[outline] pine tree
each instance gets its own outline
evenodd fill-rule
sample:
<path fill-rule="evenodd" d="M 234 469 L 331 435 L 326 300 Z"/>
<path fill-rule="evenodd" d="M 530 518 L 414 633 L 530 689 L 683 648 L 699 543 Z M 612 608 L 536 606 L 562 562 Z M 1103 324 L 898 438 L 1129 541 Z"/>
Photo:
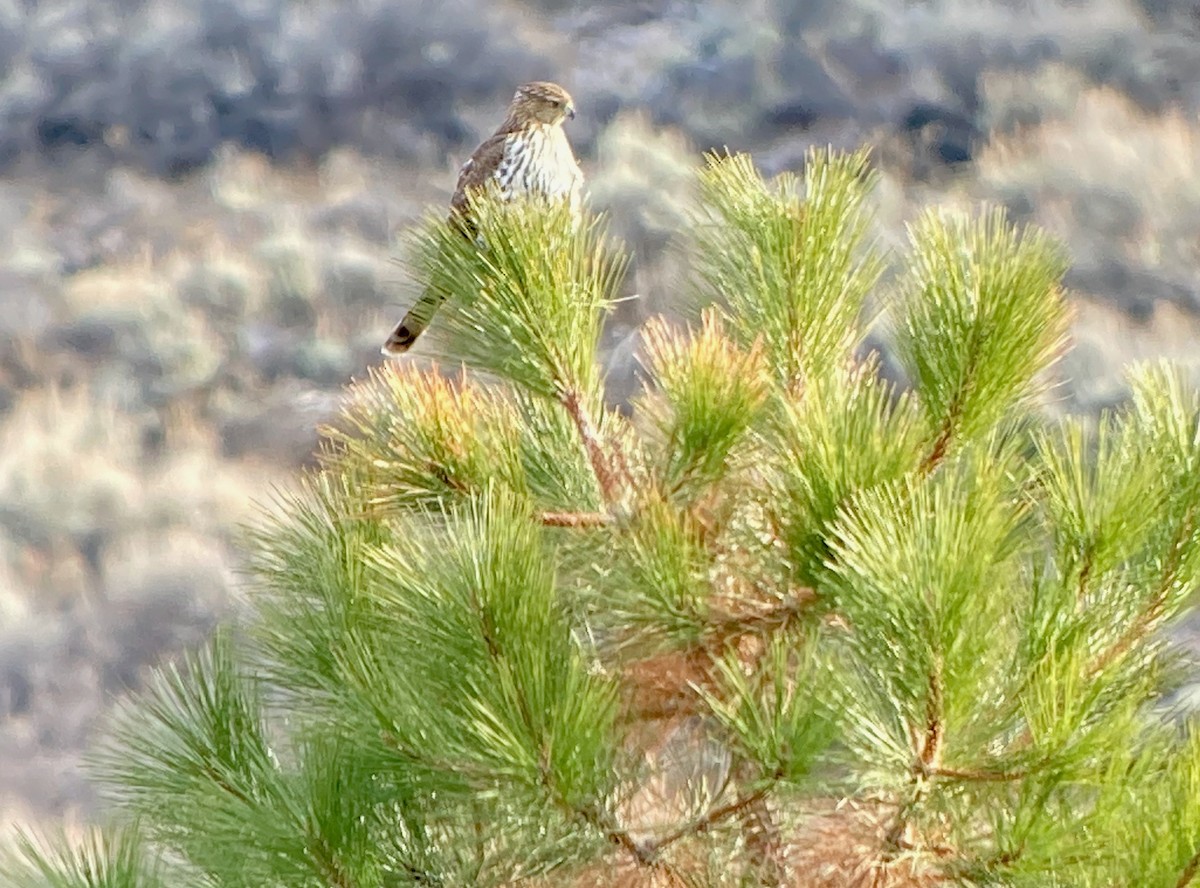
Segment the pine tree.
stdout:
<path fill-rule="evenodd" d="M 923 215 L 889 281 L 871 235 L 867 156 L 814 152 L 801 178 L 763 180 L 745 155 L 708 158 L 689 240 L 696 312 L 689 325 L 652 322 L 645 335 L 647 386 L 627 416 L 605 407 L 597 348 L 604 313 L 619 294 L 624 257 L 596 219 L 574 226 L 561 208 L 477 202 L 480 247 L 433 219 L 414 235 L 411 257 L 421 279 L 448 297 L 438 323 L 453 373 L 388 365 L 350 388 L 343 417 L 327 433 L 320 467 L 268 508 L 250 537 L 252 614 L 122 707 L 92 766 L 118 821 L 79 842 L 25 834 L 0 862 L 5 884 L 60 888 L 678 885 L 917 886 L 1184 886 L 1200 883 L 1200 731 L 1171 705 L 1187 666 L 1168 633 L 1200 580 L 1200 395 L 1166 365 L 1136 369 L 1128 408 L 1096 419 L 1051 419 L 1044 395 L 1067 331 L 1063 251 L 1041 231 L 1011 225 L 1001 213 Z M 889 385 L 861 346 L 872 325 L 882 327 L 912 385 Z"/>

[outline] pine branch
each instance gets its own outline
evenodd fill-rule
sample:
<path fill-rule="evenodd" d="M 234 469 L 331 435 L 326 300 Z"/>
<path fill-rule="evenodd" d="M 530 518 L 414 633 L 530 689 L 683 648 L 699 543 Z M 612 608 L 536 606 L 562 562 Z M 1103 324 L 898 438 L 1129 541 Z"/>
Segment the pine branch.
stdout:
<path fill-rule="evenodd" d="M 628 479 L 622 477 L 614 465 L 612 456 L 607 453 L 579 390 L 568 386 L 560 394 L 560 401 L 576 427 L 581 442 L 592 468 L 606 504 L 611 508 L 621 501 L 623 494 L 622 486 Z"/>
<path fill-rule="evenodd" d="M 653 853 L 657 854 L 668 847 L 683 839 L 707 832 L 723 822 L 746 811 L 766 799 L 777 783 L 779 776 L 774 776 L 752 792 L 741 796 L 733 801 L 713 808 L 663 837 L 653 842 Z"/>
<path fill-rule="evenodd" d="M 932 773 L 939 768 L 944 735 L 941 664 L 935 659 L 934 669 L 929 672 L 923 733 L 917 743 L 916 758 L 911 770 L 908 799 L 898 807 L 895 817 L 885 836 L 884 847 L 886 856 L 893 856 L 909 844 L 909 834 L 912 817 L 929 793 L 929 779 Z"/>
<path fill-rule="evenodd" d="M 1003 771 L 998 770 L 962 769 L 934 766 L 927 769 L 927 774 L 932 777 L 967 782 L 1007 782 L 1023 780 L 1032 775 L 1033 769 Z"/>
<path fill-rule="evenodd" d="M 610 510 L 623 499 L 628 478 L 620 452 L 608 449 L 588 405 L 600 402 L 597 345 L 602 316 L 617 290 L 624 270 L 624 258 L 609 246 L 601 224 L 593 217 L 576 218 L 569 207 L 535 202 L 501 203 L 484 192 L 472 200 L 471 214 L 478 238 L 466 240 L 443 224 L 431 223 L 416 236 L 414 258 L 419 277 L 447 302 L 439 321 L 448 355 L 494 374 L 520 391 L 558 402 L 571 419 L 604 502 Z"/>
<path fill-rule="evenodd" d="M 489 483 L 501 482 L 519 491 L 528 487 L 527 474 L 523 465 L 522 417 L 515 403 L 503 390 L 481 384 L 465 371 L 455 380 L 442 375 L 436 365 L 427 371 L 404 365 L 387 364 L 351 387 L 340 419 L 323 433 L 333 447 L 325 454 L 324 464 L 328 471 L 354 475 L 359 481 L 364 499 L 375 511 L 434 506 L 445 498 L 458 501 L 483 489 Z"/>
<path fill-rule="evenodd" d="M 323 836 L 310 836 L 312 853 L 321 877 L 328 888 L 360 888 L 359 884 L 355 881 L 345 869 L 337 855 Z"/>
<path fill-rule="evenodd" d="M 470 213 L 476 229 L 476 239 L 466 239 L 441 220 L 432 220 L 414 234 L 410 261 L 417 277 L 446 302 L 437 320 L 438 349 L 448 360 L 485 370 L 523 390 L 551 400 L 572 387 L 591 396 L 599 391 L 598 339 L 603 315 L 618 293 L 626 262 L 624 255 L 610 245 L 602 220 L 587 213 L 577 216 L 565 202 L 550 205 L 537 201 L 503 202 L 484 191 L 473 198 Z"/>
<path fill-rule="evenodd" d="M 659 864 L 654 853 L 634 840 L 627 830 L 621 829 L 612 813 L 606 809 L 589 805 L 572 812 L 604 835 L 608 842 L 626 852 L 638 866 L 653 868 L 658 868 Z"/>
<path fill-rule="evenodd" d="M 839 363 L 856 347 L 863 333 L 860 317 L 867 295 L 882 270 L 880 256 L 868 242 L 870 211 L 865 200 L 874 182 L 866 151 L 851 154 L 814 150 L 807 155 L 804 181 L 787 172 L 770 183 L 764 180 L 747 154 L 710 155 L 700 177 L 702 208 L 694 226 L 694 265 L 704 298 L 719 303 L 731 321 L 730 332 L 745 349 L 761 336 L 770 367 L 782 386 L 796 385 L 812 374 Z"/>
<path fill-rule="evenodd" d="M 929 424 L 937 430 L 923 463 L 926 472 L 938 465 L 956 442 L 986 435 L 1008 412 L 1037 393 L 1039 376 L 1063 349 L 1068 312 L 1058 284 L 1067 267 L 1061 248 L 1038 230 L 1019 231 L 1009 225 L 1003 213 L 998 210 L 976 221 L 927 213 L 911 231 L 912 254 L 907 272 L 900 281 L 899 324 L 896 339 L 897 354 L 918 390 Z"/>
<path fill-rule="evenodd" d="M 12 848 L 0 850 L 0 879 L 14 888 L 165 888 L 169 885 L 193 883 L 183 873 L 166 871 L 162 861 L 147 846 L 136 828 L 101 830 L 93 827 L 85 831 L 82 837 L 69 837 L 63 829 L 50 833 L 36 833 L 16 828 Z"/>
<path fill-rule="evenodd" d="M 752 462 L 756 446 L 745 446 L 746 434 L 764 408 L 768 396 L 770 380 L 760 337 L 743 351 L 726 333 L 720 315 L 713 309 L 704 310 L 699 329 L 680 333 L 661 320 L 649 323 L 644 338 L 654 388 L 638 401 L 638 415 L 648 419 L 659 440 L 661 455 L 655 463 L 668 496 L 691 504 L 707 493 L 714 493 L 725 481 Z"/>
<path fill-rule="evenodd" d="M 932 472 L 942 461 L 949 451 L 955 435 L 955 431 L 961 419 L 961 409 L 956 401 L 951 406 L 932 445 L 920 465 L 920 472 L 925 473 Z"/>
<path fill-rule="evenodd" d="M 925 731 L 919 750 L 920 771 L 924 774 L 938 767 L 941 759 L 945 728 L 943 717 L 943 681 L 940 657 L 935 656 L 934 667 L 929 673 Z"/>
<path fill-rule="evenodd" d="M 907 394 L 899 394 L 879 376 L 873 360 L 852 368 L 835 366 L 809 378 L 801 393 L 786 397 L 779 409 L 768 419 L 764 445 L 774 464 L 767 476 L 771 494 L 765 507 L 775 535 L 784 545 L 797 582 L 804 586 L 819 587 L 830 556 L 830 525 L 856 494 L 896 481 L 918 468 L 921 451 L 928 432 L 917 401 Z"/>
<path fill-rule="evenodd" d="M 610 770 L 612 721 L 615 716 L 615 698 L 609 681 L 591 673 L 572 639 L 571 628 L 560 606 L 551 554 L 542 537 L 542 525 L 526 500 L 499 488 L 446 518 L 444 526 L 407 535 L 388 551 L 378 553 L 380 587 L 376 593 L 388 607 L 378 635 L 355 663 L 365 692 L 377 696 L 379 709 L 388 714 L 390 732 L 421 762 L 434 757 L 491 774 L 494 781 L 564 800 L 564 809 L 605 795 L 614 776 Z M 430 711 L 429 698 L 447 701 Z"/>
<path fill-rule="evenodd" d="M 1160 582 L 1147 603 L 1119 639 L 1096 658 L 1088 668 L 1088 675 L 1093 676 L 1101 672 L 1131 649 L 1154 630 L 1164 613 L 1172 591 L 1177 583 L 1179 570 L 1182 564 L 1186 547 L 1194 534 L 1197 508 L 1189 508 L 1180 524 L 1175 537 L 1170 546 Z"/>
<path fill-rule="evenodd" d="M 549 527 L 576 528 L 590 528 L 607 526 L 613 524 L 615 520 L 613 516 L 607 513 L 599 512 L 560 512 L 548 511 L 540 513 L 539 518 L 542 524 Z"/>
<path fill-rule="evenodd" d="M 782 857 L 783 845 L 781 833 L 764 795 L 743 808 L 739 816 L 749 858 L 748 862 L 758 883 L 764 887 L 785 888 L 785 867 Z"/>
<path fill-rule="evenodd" d="M 1187 888 L 1193 881 L 1200 871 L 1200 849 L 1189 860 L 1186 865 L 1175 884 L 1175 888 Z"/>

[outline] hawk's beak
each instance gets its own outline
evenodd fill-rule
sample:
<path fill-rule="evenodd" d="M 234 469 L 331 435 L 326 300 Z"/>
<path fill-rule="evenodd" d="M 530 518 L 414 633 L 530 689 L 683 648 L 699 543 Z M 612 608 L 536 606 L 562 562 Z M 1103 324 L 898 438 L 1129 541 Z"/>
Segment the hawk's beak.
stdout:
<path fill-rule="evenodd" d="M 569 119 L 573 120 L 575 118 L 576 114 L 575 108 L 573 104 L 568 104 L 566 107 L 566 115 Z"/>

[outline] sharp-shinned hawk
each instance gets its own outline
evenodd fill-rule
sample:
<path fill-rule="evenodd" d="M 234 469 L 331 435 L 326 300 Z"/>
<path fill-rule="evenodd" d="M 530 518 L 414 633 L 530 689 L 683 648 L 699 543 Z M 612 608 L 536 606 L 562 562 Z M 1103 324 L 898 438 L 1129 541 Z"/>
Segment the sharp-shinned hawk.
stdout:
<path fill-rule="evenodd" d="M 509 107 L 507 116 L 496 132 L 479 146 L 461 168 L 451 203 L 450 223 L 458 225 L 466 237 L 472 236 L 469 195 L 492 182 L 500 199 L 509 201 L 524 197 L 538 197 L 567 200 L 577 212 L 581 204 L 583 180 L 581 171 L 562 127 L 565 120 L 574 117 L 575 111 L 571 97 L 561 86 L 547 82 L 531 82 L 519 86 Z M 427 326 L 440 305 L 441 296 L 427 291 L 394 329 L 381 349 L 384 355 L 395 356 L 406 353 Z"/>

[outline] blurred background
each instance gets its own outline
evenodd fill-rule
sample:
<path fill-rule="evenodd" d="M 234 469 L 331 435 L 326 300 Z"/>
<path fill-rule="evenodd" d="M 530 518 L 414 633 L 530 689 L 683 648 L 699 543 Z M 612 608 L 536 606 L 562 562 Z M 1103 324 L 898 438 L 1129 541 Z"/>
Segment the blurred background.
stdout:
<path fill-rule="evenodd" d="M 922 205 L 996 203 L 1057 233 L 1073 251 L 1074 348 L 1057 370 L 1054 408 L 1086 414 L 1123 401 L 1122 365 L 1162 354 L 1200 370 L 1200 2 L 1196 0 L 928 0 L 0 0 L 0 747 L 0 821 L 86 820 L 99 810 L 78 764 L 108 706 L 144 682 L 147 668 L 204 639 L 217 620 L 239 608 L 238 526 L 310 457 L 317 425 L 336 409 L 341 386 L 379 361 L 378 344 L 412 297 L 397 236 L 430 209 L 445 207 L 461 161 L 498 122 L 518 82 L 554 78 L 572 90 L 581 114 L 569 127 L 594 198 L 637 255 L 625 301 L 607 331 L 616 397 L 628 380 L 634 329 L 646 317 L 681 305 L 680 261 L 671 240 L 686 214 L 691 169 L 705 149 L 751 150 L 766 174 L 800 167 L 809 145 L 875 146 L 879 239 L 896 248 Z"/>

